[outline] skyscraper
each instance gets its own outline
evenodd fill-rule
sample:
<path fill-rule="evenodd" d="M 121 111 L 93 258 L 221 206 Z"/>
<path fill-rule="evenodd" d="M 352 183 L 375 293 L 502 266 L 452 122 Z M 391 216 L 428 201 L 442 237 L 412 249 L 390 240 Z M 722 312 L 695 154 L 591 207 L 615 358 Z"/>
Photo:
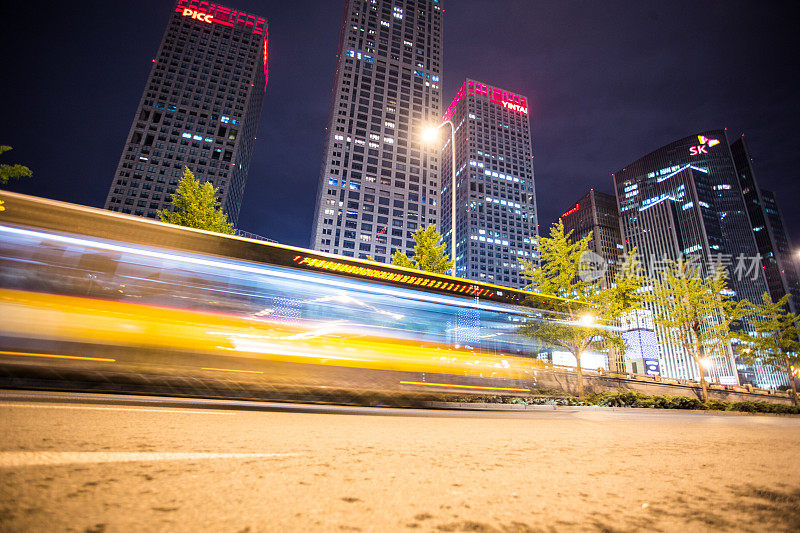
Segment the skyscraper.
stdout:
<path fill-rule="evenodd" d="M 785 295 L 790 294 L 789 305 L 793 313 L 800 313 L 800 284 L 792 247 L 785 229 L 783 217 L 772 192 L 760 188 L 754 174 L 752 161 L 743 136 L 731 144 L 731 150 L 748 212 L 750 223 L 762 261 L 768 289 L 773 300 L 777 301 Z M 761 302 L 760 297 L 755 302 Z"/>
<path fill-rule="evenodd" d="M 608 266 L 604 275 L 604 284 L 607 288 L 613 283 L 615 271 L 623 250 L 616 197 L 592 189 L 567 209 L 560 217 L 563 222 L 566 231 L 573 231 L 571 238 L 573 242 L 577 241 L 587 236 L 591 232 L 593 237 L 589 243 L 589 250 L 604 258 Z"/>
<path fill-rule="evenodd" d="M 728 267 L 730 273 L 729 286 L 735 299 L 746 298 L 754 302 L 767 289 L 761 269 L 754 263 L 757 251 L 732 157 L 723 130 L 715 130 L 677 140 L 637 160 L 613 175 L 619 207 L 623 242 L 626 251 L 637 248 L 648 276 L 654 276 L 664 261 L 690 256 L 696 258 L 707 273 L 712 263 Z M 670 341 L 669 332 L 658 331 L 662 375 L 681 378 L 699 379 L 694 361 L 675 343 Z M 737 368 L 729 345 L 713 356 L 710 371 L 712 379 L 728 384 L 738 382 Z"/>
<path fill-rule="evenodd" d="M 520 288 L 530 283 L 520 276 L 521 259 L 534 260 L 538 236 L 538 229 L 527 100 L 524 96 L 468 79 L 462 86 L 444 114 L 444 121 L 451 121 L 455 132 L 456 186 L 456 267 L 458 276 Z M 452 255 L 450 234 L 451 230 L 452 172 L 450 138 L 449 134 L 442 149 L 442 186 L 441 225 L 448 253 Z"/>
<path fill-rule="evenodd" d="M 346 0 L 335 74 L 310 247 L 322 251 L 388 262 L 396 249 L 410 254 L 415 245 L 410 235 L 419 227 L 438 222 L 439 172 L 437 147 L 422 144 L 421 134 L 427 124 L 437 124 L 441 115 L 440 79 L 442 41 L 442 11 L 438 0 Z"/>
<path fill-rule="evenodd" d="M 238 219 L 267 81 L 268 26 L 265 19 L 256 15 L 197 0 L 178 0 L 153 63 L 105 204 L 106 209 L 155 218 L 159 209 L 171 207 L 172 198 L 185 165 L 200 179 L 210 181 L 218 188 L 221 206 L 233 223 Z"/>

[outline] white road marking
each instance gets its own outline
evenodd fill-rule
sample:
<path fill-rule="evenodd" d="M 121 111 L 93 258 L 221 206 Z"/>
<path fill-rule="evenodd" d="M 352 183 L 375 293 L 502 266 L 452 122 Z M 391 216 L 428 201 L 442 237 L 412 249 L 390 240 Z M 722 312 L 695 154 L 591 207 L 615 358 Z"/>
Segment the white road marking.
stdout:
<path fill-rule="evenodd" d="M 144 407 L 140 408 L 110 407 L 75 405 L 46 405 L 18 403 L 6 403 L 0 402 L 0 407 L 42 408 L 51 409 L 71 409 L 94 410 L 121 411 L 128 411 L 154 413 L 169 413 L 194 414 L 235 415 L 236 413 L 232 412 L 214 411 L 202 409 L 189 409 L 183 410 Z"/>
<path fill-rule="evenodd" d="M 200 452 L 46 452 L 42 451 L 28 452 L 0 452 L 0 468 L 12 468 L 34 466 L 47 466 L 73 464 L 89 464 L 123 462 L 146 462 L 192 460 L 213 459 L 256 459 L 294 456 L 299 454 L 291 453 L 222 453 Z"/>

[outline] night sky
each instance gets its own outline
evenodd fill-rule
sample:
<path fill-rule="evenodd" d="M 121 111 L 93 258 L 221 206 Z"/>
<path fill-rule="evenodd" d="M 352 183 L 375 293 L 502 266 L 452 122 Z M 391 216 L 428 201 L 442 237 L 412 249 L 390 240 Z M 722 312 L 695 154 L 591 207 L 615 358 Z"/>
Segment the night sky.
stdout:
<path fill-rule="evenodd" d="M 800 244 L 800 176 L 800 96 L 797 84 L 800 18 L 796 2 L 676 1 L 538 1 L 444 0 L 443 97 L 445 108 L 467 76 L 529 97 L 536 185 L 542 230 L 591 187 L 612 193 L 611 173 L 668 142 L 705 130 L 727 126 L 728 142 L 745 133 L 761 186 L 776 191 L 796 246 Z M 103 205 L 142 91 L 174 2 L 166 0 L 84 1 L 46 10 L 47 2 L 10 1 L 2 3 L 2 85 L 0 143 L 15 147 L 1 162 L 27 164 L 34 172 L 33 178 L 6 187 L 11 190 L 98 207 Z M 270 19 L 270 79 L 238 227 L 291 245 L 308 246 L 344 0 L 309 1 L 232 0 L 226 4 Z"/>

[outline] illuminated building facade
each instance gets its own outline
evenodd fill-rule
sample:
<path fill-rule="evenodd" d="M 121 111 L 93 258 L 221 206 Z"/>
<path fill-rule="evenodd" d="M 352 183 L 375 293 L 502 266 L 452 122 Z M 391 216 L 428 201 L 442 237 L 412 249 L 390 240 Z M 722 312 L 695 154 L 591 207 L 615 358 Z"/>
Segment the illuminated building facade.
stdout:
<path fill-rule="evenodd" d="M 604 258 L 608 266 L 605 272 L 603 283 L 608 288 L 613 283 L 615 271 L 622 255 L 623 248 L 620 231 L 619 218 L 616 197 L 592 189 L 567 209 L 560 217 L 567 232 L 572 231 L 571 240 L 575 242 L 585 237 L 591 232 L 593 237 L 589 243 L 589 250 Z"/>
<path fill-rule="evenodd" d="M 457 276 L 517 288 L 525 287 L 530 282 L 521 276 L 522 260 L 534 261 L 538 235 L 538 228 L 527 98 L 468 78 L 464 83 L 446 111 L 443 120 L 452 122 L 455 132 L 456 186 L 456 240 Z M 441 228 L 450 255 L 452 174 L 450 135 L 446 135 L 442 150 Z"/>
<path fill-rule="evenodd" d="M 186 165 L 202 181 L 209 181 L 219 188 L 220 204 L 232 222 L 236 222 L 239 215 L 268 76 L 268 27 L 265 18 L 211 3 L 194 0 L 178 0 L 153 63 L 105 204 L 106 209 L 153 218 L 157 217 L 158 210 L 172 207 L 172 198 Z"/>
<path fill-rule="evenodd" d="M 735 299 L 757 300 L 767 287 L 760 268 L 750 270 L 757 251 L 732 156 L 723 130 L 715 130 L 677 140 L 637 160 L 613 175 L 619 208 L 624 251 L 637 247 L 647 275 L 653 278 L 666 260 L 672 260 L 682 257 L 695 257 L 706 273 L 712 263 L 727 267 L 730 274 L 729 287 Z M 658 329 L 661 373 L 666 376 L 688 379 L 699 379 L 694 361 L 665 332 Z M 739 376 L 730 345 L 714 354 L 709 372 L 712 380 L 727 384 L 738 383 Z M 735 272 L 739 257 L 749 272 Z"/>
<path fill-rule="evenodd" d="M 412 256 L 415 244 L 411 236 L 416 229 L 439 222 L 439 167 L 437 147 L 422 144 L 421 135 L 426 125 L 437 123 L 441 113 L 441 92 L 442 10 L 438 0 L 346 0 L 333 86 L 311 241 L 312 249 L 364 259 L 370 256 L 380 262 L 389 262 L 396 249 Z"/>
<path fill-rule="evenodd" d="M 788 294 L 790 310 L 794 313 L 800 312 L 800 284 L 792 247 L 785 229 L 783 217 L 772 192 L 760 188 L 754 174 L 752 161 L 743 136 L 731 144 L 731 150 L 745 201 L 752 229 L 762 261 L 768 289 L 772 298 L 776 301 Z"/>

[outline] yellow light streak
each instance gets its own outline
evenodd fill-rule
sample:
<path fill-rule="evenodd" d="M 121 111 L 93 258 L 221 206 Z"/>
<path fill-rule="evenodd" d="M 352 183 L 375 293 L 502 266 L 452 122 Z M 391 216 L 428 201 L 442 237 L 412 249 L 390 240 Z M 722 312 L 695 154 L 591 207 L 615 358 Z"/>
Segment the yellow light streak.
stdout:
<path fill-rule="evenodd" d="M 66 359 L 87 360 L 92 361 L 113 362 L 117 361 L 115 359 L 105 358 L 99 358 L 78 356 L 74 356 L 50 354 L 41 354 L 21 352 L 0 351 L 0 354 L 5 355 L 17 356 L 36 357 L 57 358 Z"/>
<path fill-rule="evenodd" d="M 202 367 L 202 370 L 219 371 L 228 372 L 247 373 L 262 374 L 265 372 L 260 371 L 244 370 L 228 369 L 220 368 Z"/>
<path fill-rule="evenodd" d="M 466 388 L 488 390 L 499 390 L 512 391 L 529 392 L 529 389 L 519 388 L 496 387 L 482 386 L 459 385 L 455 384 L 434 383 L 426 382 L 400 381 L 401 384 L 418 385 L 432 386 L 445 387 Z"/>

